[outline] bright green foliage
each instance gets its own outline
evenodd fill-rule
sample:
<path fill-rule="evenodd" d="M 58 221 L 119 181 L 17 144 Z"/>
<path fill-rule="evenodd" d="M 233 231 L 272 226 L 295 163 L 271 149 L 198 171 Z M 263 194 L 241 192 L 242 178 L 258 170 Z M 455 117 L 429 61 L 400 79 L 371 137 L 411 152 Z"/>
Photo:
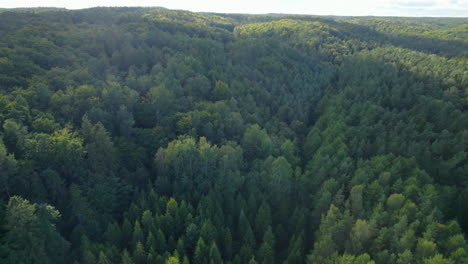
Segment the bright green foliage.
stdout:
<path fill-rule="evenodd" d="M 404 195 L 400 194 L 394 194 L 390 195 L 387 201 L 387 208 L 391 211 L 397 210 L 401 208 L 402 207 L 405 200 L 405 199 Z"/>
<path fill-rule="evenodd" d="M 52 8 L 0 10 L 0 263 L 33 263 L 216 264 L 223 263 L 346 264 L 468 264 L 468 226 L 467 107 L 467 18 L 329 17 L 284 15 L 209 14 L 159 8 L 121 8 L 70 10 Z"/>
<path fill-rule="evenodd" d="M 429 258 L 436 254 L 436 245 L 434 242 L 423 239 L 420 239 L 417 244 L 415 255 L 418 259 L 424 259 Z"/>
<path fill-rule="evenodd" d="M 348 220 L 343 223 L 342 217 L 337 207 L 331 205 L 328 214 L 322 219 L 318 235 L 318 239 L 308 260 L 326 263 L 333 260 L 337 253 L 344 252 L 355 256 L 366 253 L 375 261 L 386 261 L 393 257 L 388 255 L 389 249 L 397 253 L 394 260 L 400 263 L 408 263 L 421 262 L 434 257 L 439 252 L 446 252 L 444 258 L 451 256 L 456 256 L 456 248 L 460 247 L 465 248 L 463 239 L 459 236 L 450 238 L 450 232 L 459 232 L 458 228 L 450 223 L 446 225 L 435 222 L 439 221 L 428 200 L 424 201 L 419 200 L 409 201 L 404 195 L 392 192 L 403 190 L 403 182 L 426 182 L 425 191 L 429 192 L 433 191 L 433 187 L 428 181 L 426 175 L 414 167 L 414 160 L 386 156 L 376 158 L 361 165 L 356 171 L 353 181 L 358 180 L 366 182 L 367 186 L 357 185 L 353 187 L 349 198 L 353 216 L 357 220 L 350 226 Z M 363 199 L 359 193 L 365 193 L 374 199 L 361 204 L 357 208 L 356 201 Z M 367 215 L 362 213 L 362 208 L 374 208 L 366 217 L 368 220 L 357 218 Z M 426 218 L 421 212 L 426 210 L 430 218 Z M 336 231 L 345 232 L 345 236 L 340 236 Z M 392 171 L 392 173 L 379 173 L 379 171 Z M 450 247 L 448 241 L 452 241 L 454 245 Z M 345 241 L 344 245 L 340 246 L 341 241 Z M 362 179 L 363 175 L 366 175 L 367 179 Z"/>
<path fill-rule="evenodd" d="M 452 263 L 449 259 L 445 259 L 441 254 L 438 254 L 431 258 L 426 258 L 423 263 L 426 264 L 448 264 Z"/>
<path fill-rule="evenodd" d="M 180 264 L 180 262 L 178 258 L 176 257 L 169 257 L 165 262 L 165 264 Z"/>
<path fill-rule="evenodd" d="M 351 250 L 354 254 L 358 254 L 366 251 L 370 244 L 370 242 L 374 235 L 373 229 L 371 225 L 364 220 L 358 219 L 354 225 L 351 231 L 350 238 Z"/>

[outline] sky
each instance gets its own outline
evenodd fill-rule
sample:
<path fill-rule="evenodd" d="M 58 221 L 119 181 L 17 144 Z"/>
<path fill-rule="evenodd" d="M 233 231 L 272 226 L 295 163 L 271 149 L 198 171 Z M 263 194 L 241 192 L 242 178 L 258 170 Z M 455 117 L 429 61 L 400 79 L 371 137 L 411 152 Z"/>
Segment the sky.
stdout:
<path fill-rule="evenodd" d="M 0 0 L 0 7 L 4 8 L 25 7 L 64 7 L 70 9 L 79 9 L 100 6 L 139 6 L 164 7 L 172 9 L 180 9 L 198 12 L 241 13 L 259 14 L 270 13 L 279 13 L 300 14 L 323 15 L 362 16 L 415 16 L 419 17 L 423 16 L 448 17 L 468 17 L 468 0 L 231 0 L 227 1 L 219 0 Z"/>

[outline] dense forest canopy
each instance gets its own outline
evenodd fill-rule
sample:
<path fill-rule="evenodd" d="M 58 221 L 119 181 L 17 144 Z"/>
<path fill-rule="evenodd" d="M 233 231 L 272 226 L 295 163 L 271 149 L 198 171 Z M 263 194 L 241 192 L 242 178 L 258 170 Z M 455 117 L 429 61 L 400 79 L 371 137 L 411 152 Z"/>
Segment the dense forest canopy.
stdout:
<path fill-rule="evenodd" d="M 251 15 L 196 13 L 158 8 L 99 8 L 75 10 L 45 8 L 39 9 L 1 9 L 0 17 L 0 262 L 8 264 L 48 263 L 197 264 L 468 264 L 468 161 L 466 147 L 468 136 L 468 19 L 462 18 L 327 17 L 282 15 Z"/>

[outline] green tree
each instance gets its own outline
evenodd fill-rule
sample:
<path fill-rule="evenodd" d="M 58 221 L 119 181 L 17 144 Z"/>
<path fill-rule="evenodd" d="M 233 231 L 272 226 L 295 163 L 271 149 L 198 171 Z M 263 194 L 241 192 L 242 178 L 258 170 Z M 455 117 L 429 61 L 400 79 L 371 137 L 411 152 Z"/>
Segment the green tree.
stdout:
<path fill-rule="evenodd" d="M 267 232 L 267 230 L 271 228 L 272 222 L 271 210 L 269 205 L 265 202 L 264 201 L 258 210 L 255 220 L 255 232 L 257 240 L 262 240 L 260 239 L 264 237 L 265 232 Z"/>
<path fill-rule="evenodd" d="M 13 155 L 8 155 L 7 152 L 5 145 L 4 145 L 2 140 L 0 140 L 0 184 L 1 192 L 8 195 L 9 197 L 10 193 L 12 177 L 14 175 L 16 167 L 16 161 Z"/>
<path fill-rule="evenodd" d="M 262 243 L 258 252 L 258 260 L 260 264 L 265 264 L 269 263 L 270 264 L 274 264 L 275 262 L 275 244 L 274 235 L 271 229 L 271 227 L 269 227 L 263 237 L 263 239 Z"/>
<path fill-rule="evenodd" d="M 111 263 L 107 257 L 104 253 L 105 252 L 100 251 L 99 256 L 98 262 L 96 263 L 101 264 L 109 264 Z"/>
<path fill-rule="evenodd" d="M 231 92 L 228 86 L 225 82 L 221 81 L 217 81 L 213 90 L 213 99 L 216 100 L 226 100 L 230 98 L 231 96 Z"/>
<path fill-rule="evenodd" d="M 352 205 L 352 210 L 353 214 L 355 217 L 359 217 L 362 216 L 363 206 L 363 194 L 364 186 L 362 185 L 356 185 L 351 189 L 350 198 Z"/>
<path fill-rule="evenodd" d="M 130 255 L 126 249 L 124 249 L 122 253 L 121 260 L 122 264 L 132 264 L 134 263 Z"/>
<path fill-rule="evenodd" d="M 167 260 L 166 258 L 165 264 L 179 264 L 180 262 L 178 257 L 171 256 L 171 258 L 170 256 Z"/>
<path fill-rule="evenodd" d="M 114 170 L 117 162 L 116 157 L 116 149 L 115 149 L 110 135 L 102 124 L 98 123 L 92 126 L 89 121 L 84 117 L 82 127 L 82 132 L 84 136 L 85 142 L 85 146 L 88 157 L 88 161 L 90 165 L 91 169 L 97 172 L 104 173 L 108 173 Z"/>
<path fill-rule="evenodd" d="M 449 264 L 453 262 L 449 259 L 444 258 L 443 255 L 439 254 L 436 254 L 434 257 L 430 258 L 426 258 L 423 263 L 426 264 Z"/>
<path fill-rule="evenodd" d="M 209 263 L 210 259 L 210 250 L 202 238 L 200 238 L 197 243 L 194 254 L 194 264 L 200 264 Z"/>
<path fill-rule="evenodd" d="M 299 165 L 300 160 L 298 154 L 298 150 L 296 144 L 292 141 L 288 139 L 280 146 L 281 155 L 286 158 L 290 165 L 294 168 Z"/>
<path fill-rule="evenodd" d="M 146 263 L 147 256 L 143 245 L 139 240 L 135 246 L 135 247 L 133 255 L 133 259 L 135 264 L 142 264 Z"/>
<path fill-rule="evenodd" d="M 132 245 L 135 246 L 140 242 L 141 243 L 145 242 L 144 241 L 144 234 L 142 229 L 141 226 L 140 222 L 137 219 L 134 226 L 134 228 L 132 236 Z"/>
<path fill-rule="evenodd" d="M 104 236 L 106 240 L 109 244 L 119 246 L 121 243 L 121 232 L 120 228 L 118 224 L 114 222 L 108 224 L 106 232 L 105 231 Z"/>
<path fill-rule="evenodd" d="M 60 217 L 60 213 L 51 206 L 43 204 L 32 204 L 28 201 L 18 196 L 12 196 L 8 202 L 5 219 L 7 233 L 5 235 L 5 241 L 8 251 L 7 263 L 64 263 L 66 254 L 70 244 L 60 235 L 56 229 L 54 222 Z"/>
<path fill-rule="evenodd" d="M 365 220 L 358 219 L 354 225 L 351 231 L 350 238 L 352 250 L 353 253 L 357 255 L 363 253 L 369 247 L 371 243 L 371 239 L 373 238 L 374 234 L 373 227 Z"/>
<path fill-rule="evenodd" d="M 418 260 L 421 260 L 429 258 L 433 256 L 437 253 L 437 247 L 435 243 L 431 241 L 426 240 L 422 238 L 420 239 L 419 239 L 416 247 L 415 256 Z"/>
<path fill-rule="evenodd" d="M 405 196 L 401 194 L 394 194 L 390 195 L 387 201 L 387 207 L 392 211 L 400 209 L 402 207 L 405 200 Z"/>
<path fill-rule="evenodd" d="M 222 264 L 223 262 L 221 255 L 215 242 L 213 242 L 211 246 L 209 254 L 210 260 L 210 264 L 212 263 L 215 264 Z"/>
<path fill-rule="evenodd" d="M 267 133 L 264 129 L 261 129 L 259 125 L 255 124 L 248 127 L 245 132 L 243 137 L 242 144 L 242 148 L 244 149 L 245 159 L 248 160 L 261 159 L 266 157 L 271 154 L 273 149 L 273 145 L 271 140 Z"/>
<path fill-rule="evenodd" d="M 27 132 L 27 127 L 23 126 L 11 119 L 4 120 L 3 129 L 3 141 L 9 153 L 13 153 L 20 157 L 23 153 Z"/>
<path fill-rule="evenodd" d="M 257 262 L 254 257 L 252 257 L 249 262 L 249 264 L 257 264 Z"/>

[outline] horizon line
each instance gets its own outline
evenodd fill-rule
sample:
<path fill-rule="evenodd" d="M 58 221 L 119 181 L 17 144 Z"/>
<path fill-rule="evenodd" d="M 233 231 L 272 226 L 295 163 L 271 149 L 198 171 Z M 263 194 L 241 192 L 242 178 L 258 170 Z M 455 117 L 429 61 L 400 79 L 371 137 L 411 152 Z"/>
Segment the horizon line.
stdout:
<path fill-rule="evenodd" d="M 279 15 L 302 16 L 332 17 L 379 17 L 396 18 L 400 17 L 409 18 L 446 18 L 467 19 L 468 16 L 437 16 L 433 15 L 415 16 L 399 15 L 401 16 L 391 15 L 343 15 L 327 14 L 321 15 L 317 14 L 291 13 L 274 13 L 270 12 L 266 13 L 260 13 L 228 12 L 206 11 L 194 11 L 186 9 L 179 9 L 169 8 L 161 6 L 95 6 L 79 8 L 74 8 L 51 6 L 29 6 L 27 7 L 0 7 L 0 10 L 30 9 L 54 9 L 70 11 L 77 11 L 89 9 L 102 8 L 130 8 L 153 9 L 164 9 L 178 11 L 183 11 L 195 13 L 215 14 L 236 15 Z"/>

